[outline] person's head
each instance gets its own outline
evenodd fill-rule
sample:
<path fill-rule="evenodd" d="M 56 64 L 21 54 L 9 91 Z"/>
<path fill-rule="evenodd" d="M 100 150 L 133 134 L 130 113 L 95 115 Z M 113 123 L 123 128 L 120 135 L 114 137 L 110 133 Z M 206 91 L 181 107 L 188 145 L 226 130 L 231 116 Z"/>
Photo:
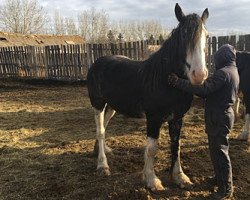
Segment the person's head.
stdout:
<path fill-rule="evenodd" d="M 221 46 L 215 54 L 214 57 L 215 69 L 217 70 L 222 68 L 226 66 L 236 66 L 236 52 L 235 48 L 232 45 L 226 44 L 222 46 Z"/>

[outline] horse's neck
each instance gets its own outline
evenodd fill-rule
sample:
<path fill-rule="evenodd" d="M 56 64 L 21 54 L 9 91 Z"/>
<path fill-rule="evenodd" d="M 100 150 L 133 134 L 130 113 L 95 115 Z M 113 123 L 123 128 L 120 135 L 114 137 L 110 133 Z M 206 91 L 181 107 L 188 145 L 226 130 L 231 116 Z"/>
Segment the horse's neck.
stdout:
<path fill-rule="evenodd" d="M 179 51 L 178 46 L 176 47 L 171 40 L 170 38 L 169 41 L 165 41 L 165 42 L 161 48 L 158 51 L 151 55 L 151 57 L 145 61 L 145 66 L 151 71 L 155 71 L 159 70 L 163 72 L 164 71 L 167 73 L 175 72 L 175 69 L 180 65 L 182 60 L 183 60 L 179 54 Z"/>

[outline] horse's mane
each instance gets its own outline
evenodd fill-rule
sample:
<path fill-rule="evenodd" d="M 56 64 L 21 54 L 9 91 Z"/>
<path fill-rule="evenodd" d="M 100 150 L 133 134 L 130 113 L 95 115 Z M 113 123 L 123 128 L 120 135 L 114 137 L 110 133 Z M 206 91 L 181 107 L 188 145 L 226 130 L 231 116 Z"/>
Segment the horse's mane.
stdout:
<path fill-rule="evenodd" d="M 166 80 L 167 75 L 173 72 L 177 74 L 181 77 L 186 78 L 185 71 L 185 62 L 187 47 L 192 51 L 201 35 L 202 25 L 202 21 L 200 17 L 196 14 L 191 14 L 186 16 L 184 21 L 179 23 L 179 25 L 174 29 L 172 31 L 169 38 L 163 43 L 161 48 L 147 59 L 145 62 L 145 66 L 143 72 L 143 86 L 149 89 L 154 89 L 158 87 L 160 83 Z"/>

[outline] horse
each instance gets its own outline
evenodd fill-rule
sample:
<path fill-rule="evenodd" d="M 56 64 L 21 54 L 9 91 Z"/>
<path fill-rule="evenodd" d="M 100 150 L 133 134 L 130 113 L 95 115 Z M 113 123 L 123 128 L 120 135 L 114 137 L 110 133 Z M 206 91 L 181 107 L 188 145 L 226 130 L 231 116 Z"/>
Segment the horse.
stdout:
<path fill-rule="evenodd" d="M 154 159 L 157 151 L 160 129 L 163 123 L 168 122 L 171 145 L 171 159 L 170 176 L 173 181 L 182 188 L 192 185 L 192 183 L 187 175 L 182 170 L 180 159 L 180 134 L 184 115 L 190 108 L 193 96 L 170 86 L 167 81 L 169 73 L 175 73 L 180 77 L 190 80 L 193 85 L 200 84 L 207 78 L 208 74 L 205 59 L 205 51 L 208 32 L 205 26 L 205 22 L 209 15 L 207 7 L 203 12 L 201 17 L 195 13 L 185 15 L 178 3 L 175 6 L 175 16 L 179 22 L 176 28 L 173 29 L 169 38 L 164 41 L 160 49 L 153 54 L 148 59 L 141 61 L 134 61 L 124 56 L 114 55 L 101 57 L 96 60 L 90 68 L 87 75 L 87 85 L 90 101 L 95 113 L 96 133 L 96 144 L 98 151 L 97 170 L 105 176 L 111 175 L 106 155 L 111 150 L 105 143 L 105 130 L 110 120 L 116 112 L 129 117 L 146 117 L 146 126 L 147 139 L 144 157 L 143 178 L 148 188 L 156 192 L 165 191 L 161 181 L 156 175 L 154 169 Z"/>
<path fill-rule="evenodd" d="M 236 53 L 236 65 L 238 69 L 239 77 L 240 75 L 240 80 L 239 91 L 242 92 L 243 96 L 243 101 L 245 108 L 245 124 L 242 133 L 241 132 L 238 136 L 238 139 L 243 140 L 248 140 L 249 136 L 250 116 L 250 86 L 249 82 L 250 68 L 250 52 L 238 51 Z M 238 105 L 237 108 L 239 107 Z"/>

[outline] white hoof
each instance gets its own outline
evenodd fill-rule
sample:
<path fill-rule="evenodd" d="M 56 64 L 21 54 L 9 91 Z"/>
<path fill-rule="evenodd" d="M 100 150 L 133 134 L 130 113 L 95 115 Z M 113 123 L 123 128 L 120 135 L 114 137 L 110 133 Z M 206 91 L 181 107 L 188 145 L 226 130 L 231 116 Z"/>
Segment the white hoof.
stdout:
<path fill-rule="evenodd" d="M 109 167 L 99 167 L 97 170 L 98 174 L 102 176 L 110 176 L 111 172 L 110 174 L 110 170 Z"/>
<path fill-rule="evenodd" d="M 175 174 L 172 175 L 172 181 L 176 184 L 181 188 L 188 188 L 192 186 L 194 184 L 190 181 L 189 177 L 182 172 L 181 173 Z"/>
<path fill-rule="evenodd" d="M 245 131 L 244 131 L 239 135 L 238 135 L 237 139 L 247 141 L 249 137 L 249 132 Z"/>
<path fill-rule="evenodd" d="M 146 185 L 146 187 L 152 191 L 152 192 L 159 193 L 165 191 L 165 189 L 162 184 L 160 179 L 159 178 L 155 176 L 152 178 L 147 178 L 145 174 L 143 174 L 143 180 L 145 181 Z"/>

